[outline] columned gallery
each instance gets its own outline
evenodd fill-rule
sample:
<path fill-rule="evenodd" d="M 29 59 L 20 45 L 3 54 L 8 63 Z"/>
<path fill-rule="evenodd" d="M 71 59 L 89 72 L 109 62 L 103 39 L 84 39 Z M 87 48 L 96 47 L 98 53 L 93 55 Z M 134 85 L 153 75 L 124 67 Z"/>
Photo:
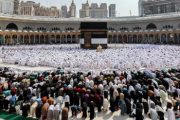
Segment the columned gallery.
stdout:
<path fill-rule="evenodd" d="M 52 32 L 46 31 L 48 32 L 36 31 L 24 31 L 6 30 L 4 31 L 0 31 L 0 44 L 8 45 L 23 44 L 75 44 L 79 43 L 79 38 L 80 36 L 78 31 L 76 32 Z"/>
<path fill-rule="evenodd" d="M 40 19 L 34 19 L 24 18 L 22 19 L 17 16 L 12 18 L 7 18 L 4 16 L 0 16 L 0 45 L 5 45 L 28 44 L 79 44 L 81 37 L 81 31 L 80 26 L 81 22 L 107 22 L 107 40 L 109 44 L 114 44 L 114 43 L 118 44 L 123 43 L 133 43 L 156 44 L 180 44 L 180 16 L 176 16 L 175 15 L 173 19 L 172 16 L 158 17 L 145 17 L 129 18 L 123 19 L 125 18 L 113 19 L 86 19 L 76 18 L 68 20 L 64 19 L 56 18 L 42 20 Z"/>

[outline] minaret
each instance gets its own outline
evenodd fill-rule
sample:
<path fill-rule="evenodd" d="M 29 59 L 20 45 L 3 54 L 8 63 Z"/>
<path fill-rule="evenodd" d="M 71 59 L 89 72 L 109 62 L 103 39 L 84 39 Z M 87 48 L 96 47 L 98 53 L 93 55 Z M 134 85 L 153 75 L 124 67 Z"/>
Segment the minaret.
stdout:
<path fill-rule="evenodd" d="M 86 13 L 85 14 L 86 17 L 89 17 L 90 15 L 90 11 L 89 4 L 88 0 L 87 0 L 85 10 Z"/>
<path fill-rule="evenodd" d="M 19 4 L 19 0 L 14 0 L 14 7 L 13 14 L 17 14 L 16 15 L 19 13 L 19 9 L 20 5 Z"/>
<path fill-rule="evenodd" d="M 70 17 L 76 17 L 76 6 L 74 2 L 74 0 L 72 0 L 72 2 L 70 8 Z"/>
<path fill-rule="evenodd" d="M 72 0 L 72 1 L 71 5 L 75 5 L 74 0 Z"/>
<path fill-rule="evenodd" d="M 143 16 L 144 12 L 143 14 L 143 0 L 139 0 L 138 4 L 139 10 L 139 16 Z"/>

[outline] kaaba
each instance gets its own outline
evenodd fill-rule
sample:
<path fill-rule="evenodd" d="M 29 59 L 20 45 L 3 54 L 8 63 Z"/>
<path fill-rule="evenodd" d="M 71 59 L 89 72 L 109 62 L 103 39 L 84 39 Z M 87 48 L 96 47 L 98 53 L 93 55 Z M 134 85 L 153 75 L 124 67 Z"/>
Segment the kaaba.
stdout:
<path fill-rule="evenodd" d="M 100 44 L 102 47 L 102 49 L 106 49 L 107 47 L 108 42 L 107 37 L 107 22 L 81 22 L 80 28 L 81 32 L 81 41 L 80 39 L 81 48 L 86 49 L 97 49 L 97 48 Z"/>

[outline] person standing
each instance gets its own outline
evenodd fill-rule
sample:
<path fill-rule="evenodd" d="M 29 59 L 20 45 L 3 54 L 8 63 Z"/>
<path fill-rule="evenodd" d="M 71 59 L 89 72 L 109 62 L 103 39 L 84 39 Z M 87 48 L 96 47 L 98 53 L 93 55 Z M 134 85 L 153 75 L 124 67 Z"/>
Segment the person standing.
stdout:
<path fill-rule="evenodd" d="M 93 120 L 95 116 L 95 108 L 94 103 L 95 102 L 91 101 L 90 106 L 90 112 L 89 110 L 90 114 L 90 120 Z"/>
<path fill-rule="evenodd" d="M 144 120 L 143 111 L 143 107 L 141 103 L 137 103 L 136 106 L 135 120 Z"/>
<path fill-rule="evenodd" d="M 61 120 L 68 120 L 68 113 L 69 109 L 66 107 L 65 106 L 62 110 L 62 115 Z"/>
<path fill-rule="evenodd" d="M 159 118 L 159 120 L 164 120 L 164 112 L 165 112 L 163 108 L 162 107 L 161 102 L 159 101 L 156 106 L 156 110 L 158 114 Z"/>
<path fill-rule="evenodd" d="M 83 114 L 82 112 L 82 118 L 86 118 L 87 116 L 87 103 L 85 102 L 83 102 L 82 109 Z"/>
<path fill-rule="evenodd" d="M 176 120 L 175 117 L 175 115 L 172 108 L 172 103 L 168 102 L 167 105 L 167 110 L 168 116 L 168 120 Z"/>
<path fill-rule="evenodd" d="M 157 120 L 158 119 L 158 115 L 155 108 L 155 104 L 153 103 L 151 103 L 150 113 L 149 114 L 151 119 L 153 120 Z"/>
<path fill-rule="evenodd" d="M 124 115 L 126 113 L 127 107 L 126 109 L 126 104 L 124 100 L 124 94 L 122 93 L 120 93 L 120 97 L 119 104 L 121 111 L 121 115 Z"/>

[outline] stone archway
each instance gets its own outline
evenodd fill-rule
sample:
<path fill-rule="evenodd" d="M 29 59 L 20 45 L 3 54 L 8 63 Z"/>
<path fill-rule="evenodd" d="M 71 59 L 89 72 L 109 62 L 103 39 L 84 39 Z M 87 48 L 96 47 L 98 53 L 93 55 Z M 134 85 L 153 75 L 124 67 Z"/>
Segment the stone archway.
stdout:
<path fill-rule="evenodd" d="M 159 44 L 160 43 L 159 34 L 156 34 L 154 39 L 154 43 L 157 44 Z"/>
<path fill-rule="evenodd" d="M 133 37 L 130 33 L 128 36 L 128 43 L 133 43 Z"/>
<path fill-rule="evenodd" d="M 45 35 L 45 44 L 49 44 L 50 43 L 49 40 L 49 35 Z"/>
<path fill-rule="evenodd" d="M 73 44 L 77 43 L 76 39 L 76 35 L 72 35 L 72 43 L 75 43 Z"/>
<path fill-rule="evenodd" d="M 29 42 L 29 37 L 30 36 L 26 35 L 25 34 L 23 44 L 28 44 Z"/>
<path fill-rule="evenodd" d="M 5 43 L 6 45 L 10 45 L 11 44 L 11 40 L 9 39 L 11 39 L 10 35 L 5 35 Z"/>
<path fill-rule="evenodd" d="M 34 38 L 35 40 L 34 36 L 35 35 L 30 35 L 30 44 L 34 44 Z"/>
<path fill-rule="evenodd" d="M 52 44 L 56 43 L 56 40 L 54 39 L 56 39 L 55 36 L 56 35 L 51 35 L 50 40 L 51 45 Z"/>
<path fill-rule="evenodd" d="M 19 37 L 18 43 L 19 42 L 18 44 L 23 44 L 23 41 L 24 37 L 25 36 L 21 35 Z"/>
<path fill-rule="evenodd" d="M 167 44 L 174 44 L 174 34 L 170 33 L 167 35 Z"/>
<path fill-rule="evenodd" d="M 166 34 L 162 34 L 161 37 L 161 43 L 166 44 L 167 42 L 166 38 L 167 40 L 167 38 Z"/>
<path fill-rule="evenodd" d="M 138 35 L 133 35 L 133 43 L 138 43 L 137 36 Z"/>
<path fill-rule="evenodd" d="M 56 43 L 60 44 L 61 40 L 60 42 L 60 35 L 57 35 L 56 38 Z"/>
<path fill-rule="evenodd" d="M 157 26 L 153 23 L 151 23 L 147 25 L 146 28 L 148 30 L 157 29 Z"/>
<path fill-rule="evenodd" d="M 146 43 L 144 44 L 148 43 L 148 35 L 146 34 L 145 33 L 144 38 L 142 42 L 142 43 Z"/>
<path fill-rule="evenodd" d="M 61 43 L 64 44 L 66 43 L 66 35 L 62 35 L 61 39 Z"/>
<path fill-rule="evenodd" d="M 108 43 L 112 43 L 112 35 L 109 35 L 108 38 Z"/>
<path fill-rule="evenodd" d="M 118 38 L 118 43 L 123 43 L 122 35 L 119 35 Z"/>
<path fill-rule="evenodd" d="M 18 40 L 17 35 L 13 35 L 12 38 L 13 44 L 17 44 L 18 42 Z"/>
<path fill-rule="evenodd" d="M 6 27 L 7 30 L 18 30 L 18 26 L 17 25 L 13 23 L 9 23 Z"/>
<path fill-rule="evenodd" d="M 35 37 L 35 42 L 34 40 L 35 44 L 37 44 L 39 43 L 39 36 L 38 33 Z"/>
<path fill-rule="evenodd" d="M 0 45 L 3 45 L 4 43 L 4 39 L 3 35 L 0 35 Z"/>
<path fill-rule="evenodd" d="M 174 44 L 178 44 L 178 36 L 175 32 L 174 37 Z"/>
<path fill-rule="evenodd" d="M 40 35 L 40 44 L 44 44 L 45 43 L 44 39 L 44 35 Z"/>
<path fill-rule="evenodd" d="M 113 38 L 112 43 L 117 43 L 117 35 L 113 35 Z"/>
<path fill-rule="evenodd" d="M 153 43 L 154 39 L 154 35 L 152 34 L 149 35 L 148 43 L 151 44 Z"/>
<path fill-rule="evenodd" d="M 142 43 L 142 39 L 143 39 L 142 35 L 138 35 L 138 40 L 137 38 L 138 43 Z"/>
<path fill-rule="evenodd" d="M 71 39 L 71 35 L 67 35 L 67 43 L 71 43 L 72 42 Z"/>
<path fill-rule="evenodd" d="M 77 41 L 76 39 L 77 43 L 81 43 L 80 42 L 81 35 L 77 35 Z"/>
<path fill-rule="evenodd" d="M 128 43 L 128 39 L 127 35 L 124 35 L 123 37 L 123 41 L 124 43 Z"/>
<path fill-rule="evenodd" d="M 179 32 L 178 37 L 177 43 L 180 44 L 180 34 Z"/>

